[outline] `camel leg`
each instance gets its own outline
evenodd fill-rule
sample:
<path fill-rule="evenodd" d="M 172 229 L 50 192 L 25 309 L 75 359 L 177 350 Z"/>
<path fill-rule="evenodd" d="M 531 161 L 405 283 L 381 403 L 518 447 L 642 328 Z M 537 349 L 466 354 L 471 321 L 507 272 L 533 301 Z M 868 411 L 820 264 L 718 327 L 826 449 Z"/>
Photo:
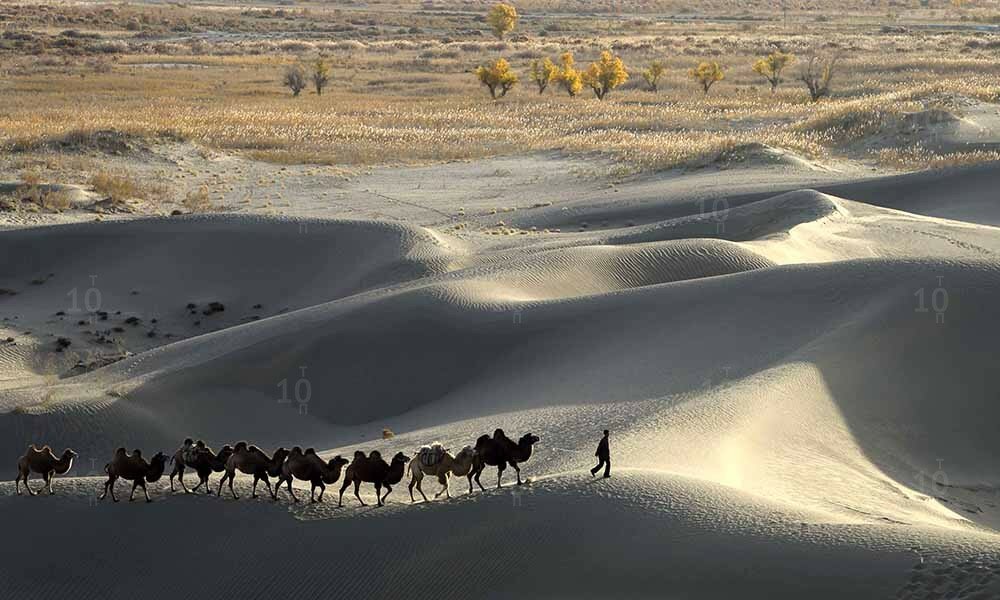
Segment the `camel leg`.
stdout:
<path fill-rule="evenodd" d="M 255 499 L 257 498 L 256 490 L 258 483 L 260 480 L 259 475 L 258 477 L 255 473 L 252 489 L 252 498 Z"/>
<path fill-rule="evenodd" d="M 377 506 L 381 507 L 383 504 L 381 490 L 383 484 L 376 482 L 375 485 L 377 500 Z"/>
<path fill-rule="evenodd" d="M 429 501 L 428 500 L 426 496 L 422 490 L 422 478 L 418 480 L 417 479 L 416 485 L 417 489 L 420 493 L 424 501 L 425 502 Z"/>
<path fill-rule="evenodd" d="M 222 488 L 224 483 L 225 482 L 228 475 L 228 473 L 224 473 L 220 479 L 220 481 L 217 495 L 221 497 Z"/>
<path fill-rule="evenodd" d="M 145 481 L 140 479 L 139 482 L 143 490 L 145 498 L 147 503 L 151 502 L 151 499 L 148 493 L 147 486 L 145 482 Z"/>
<path fill-rule="evenodd" d="M 350 480 L 345 476 L 344 481 L 340 490 L 339 500 L 338 503 L 338 507 L 342 507 L 342 500 L 344 492 L 350 484 Z"/>
<path fill-rule="evenodd" d="M 52 480 L 53 482 L 55 471 L 51 471 L 46 474 L 45 479 L 46 484 L 44 489 L 47 488 L 49 492 L 49 495 L 54 495 L 54 491 L 52 487 Z"/>
<path fill-rule="evenodd" d="M 129 499 L 130 502 L 134 500 L 134 493 L 136 489 L 140 484 L 141 481 L 142 480 L 138 479 L 133 482 L 133 484 Z"/>
<path fill-rule="evenodd" d="M 439 474 L 438 479 L 439 483 L 443 486 L 441 490 L 435 494 L 435 498 L 437 498 L 443 493 L 447 493 L 447 497 L 450 498 L 449 481 L 448 474 Z"/>
<path fill-rule="evenodd" d="M 298 498 L 294 494 L 292 483 L 292 479 L 290 478 L 286 480 L 287 484 L 288 491 L 294 502 L 299 502 Z M 276 488 L 280 486 L 282 482 L 279 480 L 278 485 L 277 483 Z"/>
<path fill-rule="evenodd" d="M 386 500 L 391 492 L 392 492 L 392 486 L 386 483 L 385 485 L 386 489 L 387 490 L 385 494 L 382 498 L 382 504 L 384 505 Z"/>
<path fill-rule="evenodd" d="M 325 484 L 321 481 L 317 483 L 320 490 L 319 499 L 318 497 L 318 502 L 322 502 L 323 501 L 323 497 L 325 490 Z"/>
<path fill-rule="evenodd" d="M 236 493 L 234 489 L 234 478 L 235 472 L 231 474 L 227 473 L 226 475 L 228 478 L 228 486 L 234 499 L 239 499 L 239 497 Z M 221 482 L 220 484 L 220 497 L 221 495 Z"/>
<path fill-rule="evenodd" d="M 195 487 L 190 489 L 190 493 L 195 493 L 198 489 L 202 487 L 202 485 L 206 485 L 206 488 L 209 494 L 210 493 L 210 489 L 208 485 L 207 479 L 201 479 Z M 183 488 L 184 485 L 182 477 L 180 480 Z M 185 492 L 188 493 L 189 491 L 185 486 Z"/>
<path fill-rule="evenodd" d="M 501 481 L 504 469 L 505 469 L 505 466 L 502 462 L 498 467 L 498 469 L 497 489 L 501 489 Z"/>
<path fill-rule="evenodd" d="M 262 478 L 266 488 L 271 496 L 272 500 L 277 500 L 276 489 L 277 485 L 273 490 L 270 484 L 269 478 L 266 473 Z"/>
<path fill-rule="evenodd" d="M 16 490 L 16 495 L 20 496 L 21 495 L 20 486 L 21 474 L 19 473 L 18 472 L 16 480 L 15 478 Z"/>
<path fill-rule="evenodd" d="M 408 483 L 408 488 L 411 499 L 411 503 L 415 502 L 415 499 L 413 495 L 413 489 L 417 481 L 415 473 L 411 478 L 409 485 Z"/>
<path fill-rule="evenodd" d="M 520 469 L 517 463 L 511 461 L 510 465 L 515 469 L 517 477 L 517 485 L 522 485 L 522 481 L 520 477 Z"/>
<path fill-rule="evenodd" d="M 485 489 L 482 485 L 480 479 L 481 474 L 483 470 L 482 468 L 477 470 L 474 476 L 475 481 L 478 486 L 480 487 L 481 491 L 485 491 Z M 471 484 L 470 486 L 470 494 L 471 492 Z"/>
<path fill-rule="evenodd" d="M 361 482 L 362 481 L 358 480 L 354 482 L 354 494 L 359 501 L 362 505 L 363 506 L 367 506 L 361 498 L 359 494 L 360 484 Z"/>

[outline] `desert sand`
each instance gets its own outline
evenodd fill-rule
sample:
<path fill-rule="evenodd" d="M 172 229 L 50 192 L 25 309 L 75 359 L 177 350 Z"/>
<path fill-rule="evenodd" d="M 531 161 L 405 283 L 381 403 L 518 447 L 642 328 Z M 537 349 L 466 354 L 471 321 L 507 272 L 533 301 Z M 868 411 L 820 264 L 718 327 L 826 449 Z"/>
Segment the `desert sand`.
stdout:
<path fill-rule="evenodd" d="M 15 497 L 12 482 L 0 485 L 7 542 L 0 551 L 4 587 L 11 598 L 515 597 L 742 598 L 1000 598 L 1000 512 L 995 364 L 1000 273 L 996 164 L 904 176 L 820 171 L 800 165 L 752 166 L 634 178 L 613 186 L 584 180 L 541 196 L 510 185 L 499 200 L 470 188 L 499 169 L 571 159 L 542 155 L 411 168 L 375 169 L 335 202 L 290 199 L 289 217 L 245 210 L 226 214 L 130 218 L 33 226 L 10 221 L 0 237 L 0 315 L 0 402 L 0 452 L 10 467 L 31 441 L 79 451 L 73 472 L 55 480 L 55 497 Z M 337 509 L 335 484 L 321 505 L 248 498 L 249 477 L 237 478 L 242 499 L 170 492 L 166 478 L 149 486 L 154 502 L 96 502 L 103 467 L 117 446 L 172 453 L 188 435 L 216 446 L 246 439 L 264 448 L 314 446 L 326 457 L 377 448 L 386 457 L 438 440 L 455 451 L 498 426 L 515 438 L 529 431 L 541 437 L 517 487 L 510 469 L 498 491 L 493 468 L 482 475 L 487 491 L 470 493 L 464 477 L 451 480 L 452 498 L 410 503 L 403 479 L 384 508 L 362 507 L 350 497 Z M 593 451 L 604 427 L 612 430 L 613 478 L 592 480 Z M 455 196 L 483 230 L 454 229 Z"/>

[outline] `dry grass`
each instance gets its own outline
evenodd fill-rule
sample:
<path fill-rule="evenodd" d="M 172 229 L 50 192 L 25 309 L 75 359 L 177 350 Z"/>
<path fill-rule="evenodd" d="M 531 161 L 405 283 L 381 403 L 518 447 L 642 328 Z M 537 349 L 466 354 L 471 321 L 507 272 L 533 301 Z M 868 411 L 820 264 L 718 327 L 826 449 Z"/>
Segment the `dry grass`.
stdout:
<path fill-rule="evenodd" d="M 990 53 L 989 39 L 974 32 L 882 34 L 872 25 L 818 24 L 807 32 L 764 22 L 748 27 L 722 23 L 681 24 L 543 16 L 531 22 L 544 29 L 559 23 L 591 28 L 585 37 L 565 37 L 558 28 L 527 40 L 495 42 L 460 33 L 469 24 L 453 15 L 420 14 L 419 18 L 454 33 L 450 41 L 397 32 L 395 39 L 385 39 L 390 19 L 374 3 L 372 16 L 351 17 L 351 28 L 333 30 L 362 39 L 260 39 L 236 42 L 156 42 L 125 36 L 113 62 L 97 64 L 54 50 L 10 61 L 12 76 L 0 117 L 0 143 L 20 152 L 56 147 L 73 150 L 80 139 L 107 129 L 148 140 L 169 136 L 280 163 L 363 165 L 440 161 L 544 150 L 603 154 L 621 165 L 623 171 L 670 168 L 724 159 L 739 147 L 760 142 L 810 156 L 842 151 L 853 140 L 889 128 L 904 111 L 918 110 L 933 95 L 956 94 L 992 101 L 1000 97 L 1000 66 Z M 468 71 L 477 64 L 503 53 L 523 76 L 531 59 L 573 49 L 582 66 L 611 44 L 633 71 L 631 80 L 602 103 L 585 94 L 573 100 L 553 90 L 540 97 L 525 82 L 501 102 L 493 103 Z M 804 88 L 795 82 L 796 64 L 786 71 L 786 83 L 773 96 L 749 66 L 775 39 L 800 56 L 835 39 L 846 55 L 834 84 L 834 97 L 815 105 L 808 103 Z M 261 31 L 287 21 L 337 28 L 346 17 L 322 8 L 289 11 L 272 24 L 275 13 L 246 9 L 230 22 L 194 9 L 170 7 L 156 17 L 168 22 L 201 14 L 207 28 Z M 334 85 L 321 97 L 311 93 L 293 99 L 278 83 L 285 64 L 323 54 L 333 67 Z M 704 98 L 686 74 L 687 68 L 706 57 L 727 67 L 726 77 Z M 654 59 L 662 60 L 667 68 L 658 95 L 642 90 L 637 71 Z M 119 9 L 108 19 L 148 21 L 141 7 Z M 380 25 L 378 36 L 359 36 L 357 30 L 372 20 Z M 537 1 L 524 9 L 560 11 L 553 4 Z M 93 18 L 85 8 L 66 9 L 73 18 Z M 863 2 L 851 10 L 865 11 Z"/>
<path fill-rule="evenodd" d="M 149 197 L 149 190 L 128 174 L 118 174 L 101 171 L 92 176 L 89 183 L 98 194 L 114 203 L 122 203 L 128 200 L 137 199 L 145 199 Z"/>

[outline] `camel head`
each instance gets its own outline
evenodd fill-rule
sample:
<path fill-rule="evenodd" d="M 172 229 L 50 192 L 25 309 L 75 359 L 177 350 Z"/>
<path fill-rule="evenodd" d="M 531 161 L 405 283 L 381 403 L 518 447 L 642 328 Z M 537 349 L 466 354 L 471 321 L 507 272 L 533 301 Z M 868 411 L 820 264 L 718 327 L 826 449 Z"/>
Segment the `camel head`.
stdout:
<path fill-rule="evenodd" d="M 124 447 L 120 447 L 115 450 L 114 456 L 116 459 L 120 458 L 124 459 L 123 458 L 127 457 L 127 452 L 125 448 Z"/>
<path fill-rule="evenodd" d="M 279 464 L 285 460 L 289 454 L 289 450 L 283 447 L 279 447 L 274 453 L 271 461 Z"/>
<path fill-rule="evenodd" d="M 349 463 L 349 461 L 338 454 L 328 461 L 327 465 L 329 469 L 334 469 L 339 471 L 343 467 Z"/>
<path fill-rule="evenodd" d="M 532 446 L 540 441 L 540 437 L 536 436 L 529 432 L 520 438 L 518 445 L 524 448 L 531 448 Z"/>
<path fill-rule="evenodd" d="M 359 450 L 354 452 L 354 460 L 357 461 L 363 461 L 367 458 L 364 452 Z"/>
<path fill-rule="evenodd" d="M 310 456 L 311 455 L 315 455 L 317 454 L 315 448 L 309 447 L 311 448 L 307 448 L 304 452 L 304 455 Z"/>
<path fill-rule="evenodd" d="M 194 441 L 190 438 L 186 438 L 183 443 L 184 448 L 185 447 L 189 447 L 193 445 Z"/>
<path fill-rule="evenodd" d="M 393 457 L 392 461 L 392 465 L 403 465 L 410 461 L 410 457 L 401 452 L 397 452 L 397 454 Z"/>
<path fill-rule="evenodd" d="M 54 467 L 57 473 L 61 475 L 67 472 L 72 466 L 73 460 L 79 455 L 71 449 L 67 448 L 64 451 Z"/>
<path fill-rule="evenodd" d="M 146 473 L 145 480 L 150 483 L 155 482 L 160 479 L 165 469 L 167 458 L 162 452 L 157 452 L 153 457 L 150 463 L 150 466 Z"/>
<path fill-rule="evenodd" d="M 470 461 L 476 456 L 477 452 L 475 448 L 471 446 L 465 446 L 455 457 L 456 462 L 463 462 Z"/>
<path fill-rule="evenodd" d="M 303 449 L 299 446 L 294 446 L 289 453 L 289 458 L 295 457 L 296 458 L 303 456 Z"/>
<path fill-rule="evenodd" d="M 499 440 L 500 439 L 506 439 L 507 436 L 506 436 L 504 432 L 501 428 L 497 428 L 494 432 L 493 437 L 493 439 Z"/>
<path fill-rule="evenodd" d="M 64 450 L 61 456 L 61 460 L 71 460 L 77 457 L 79 455 L 73 450 L 68 448 Z"/>

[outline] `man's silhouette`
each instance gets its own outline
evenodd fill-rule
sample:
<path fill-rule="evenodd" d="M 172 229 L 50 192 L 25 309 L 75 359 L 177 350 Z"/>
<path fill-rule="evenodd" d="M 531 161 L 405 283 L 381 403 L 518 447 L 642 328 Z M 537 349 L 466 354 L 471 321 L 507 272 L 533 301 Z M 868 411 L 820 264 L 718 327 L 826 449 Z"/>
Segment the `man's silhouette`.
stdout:
<path fill-rule="evenodd" d="M 604 435 L 600 441 L 595 455 L 599 460 L 598 464 L 590 470 L 593 477 L 603 466 L 605 470 L 604 475 L 605 479 L 610 477 L 611 462 L 610 458 L 609 441 L 609 431 L 604 429 Z"/>

